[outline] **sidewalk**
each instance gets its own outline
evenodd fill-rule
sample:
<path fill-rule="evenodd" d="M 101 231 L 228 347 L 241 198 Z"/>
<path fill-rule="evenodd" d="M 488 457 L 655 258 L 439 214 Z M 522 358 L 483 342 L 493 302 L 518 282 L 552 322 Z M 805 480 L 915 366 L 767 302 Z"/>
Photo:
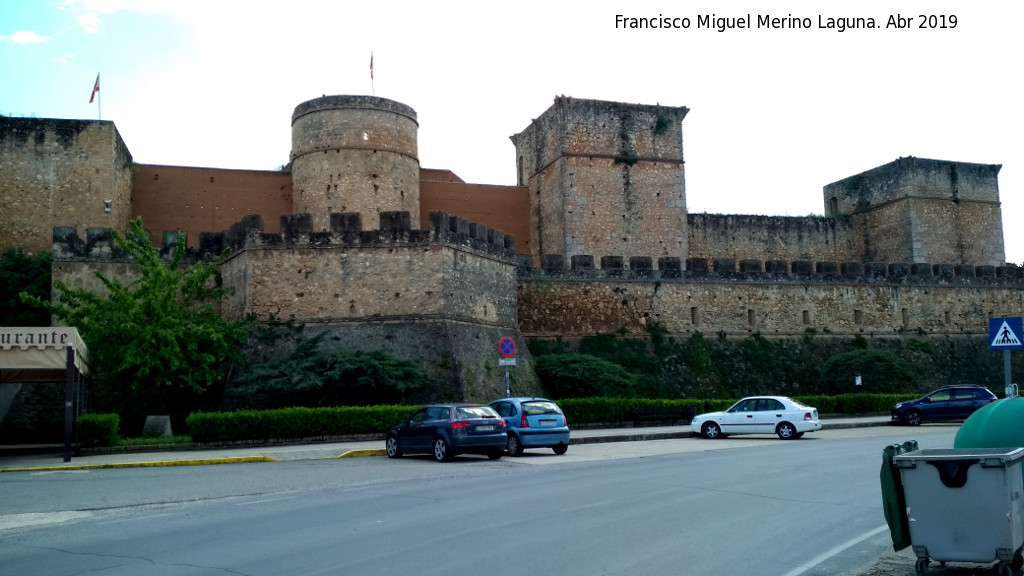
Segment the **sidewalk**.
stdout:
<path fill-rule="evenodd" d="M 232 447 L 171 449 L 165 446 L 143 451 L 122 451 L 72 457 L 71 462 L 63 463 L 63 449 L 58 447 L 42 451 L 20 452 L 0 447 L 0 472 L 139 467 L 200 465 L 301 460 L 385 455 L 383 439 L 345 442 L 290 444 L 270 444 Z M 688 425 L 655 427 L 572 430 L 570 445 L 613 442 L 629 442 L 693 437 Z M 822 430 L 891 425 L 891 418 L 887 415 L 850 418 L 838 418 L 822 419 Z"/>

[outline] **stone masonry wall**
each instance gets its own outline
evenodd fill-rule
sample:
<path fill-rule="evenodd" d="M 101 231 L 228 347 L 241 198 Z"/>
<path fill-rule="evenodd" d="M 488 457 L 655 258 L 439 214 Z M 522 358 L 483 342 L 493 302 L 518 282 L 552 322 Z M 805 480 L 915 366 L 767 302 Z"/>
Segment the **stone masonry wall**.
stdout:
<path fill-rule="evenodd" d="M 0 250 L 19 246 L 30 252 L 49 250 L 52 242 L 52 231 L 55 226 L 103 227 L 124 230 L 131 213 L 132 157 L 112 122 L 0 117 L 0 220 Z"/>
<path fill-rule="evenodd" d="M 846 261 L 860 261 L 861 255 L 848 219 L 837 219 L 817 217 L 795 217 L 701 214 L 688 214 L 689 252 L 691 258 L 717 259 L 800 260 L 841 262 Z"/>
<path fill-rule="evenodd" d="M 921 262 L 940 261 L 962 264 L 1001 265 L 1005 257 L 997 176 L 1001 166 L 945 161 L 907 157 L 827 185 L 823 189 L 828 217 L 852 216 L 855 232 L 860 234 L 866 260 Z"/>
<path fill-rule="evenodd" d="M 642 334 L 648 322 L 656 322 L 675 335 L 699 331 L 742 336 L 757 332 L 766 335 L 798 336 L 813 328 L 817 333 L 854 334 L 918 333 L 941 334 L 987 333 L 987 318 L 1018 315 L 1024 300 L 1024 269 L 1015 267 L 885 264 L 787 262 L 727 261 L 716 261 L 712 270 L 706 261 L 695 259 L 687 264 L 688 271 L 679 271 L 679 263 L 661 270 L 519 269 L 518 297 L 520 329 L 525 337 L 577 337 L 624 330 Z"/>
<path fill-rule="evenodd" d="M 292 117 L 291 171 L 293 182 L 293 213 L 311 213 L 316 231 L 330 230 L 329 213 L 361 213 L 368 227 L 377 228 L 377 214 L 383 211 L 407 211 L 412 215 L 414 224 L 419 223 L 419 166 L 417 142 L 418 125 L 415 111 L 406 105 L 386 99 L 368 96 L 327 96 L 305 102 L 297 106 Z"/>
<path fill-rule="evenodd" d="M 283 216 L 280 235 L 262 233 L 260 219 L 248 219 L 223 235 L 222 241 L 233 248 L 233 255 L 221 266 L 225 284 L 236 290 L 224 313 L 235 318 L 250 313 L 261 319 L 274 318 L 319 323 L 340 323 L 377 319 L 442 318 L 515 328 L 514 239 L 496 231 L 441 213 L 432 213 L 430 230 L 412 230 L 408 212 L 386 212 L 381 214 L 382 228 L 363 231 L 360 214 L 332 214 L 332 232 L 312 232 L 312 218 L 305 214 Z"/>
<path fill-rule="evenodd" d="M 687 253 L 686 216 L 681 123 L 687 112 L 687 108 L 638 105 L 558 97 L 549 109 L 522 132 L 511 137 L 516 146 L 519 181 L 530 189 L 533 253 L 535 260 L 548 253 L 565 257 L 595 253 L 655 257 L 670 256 L 685 257 Z"/>

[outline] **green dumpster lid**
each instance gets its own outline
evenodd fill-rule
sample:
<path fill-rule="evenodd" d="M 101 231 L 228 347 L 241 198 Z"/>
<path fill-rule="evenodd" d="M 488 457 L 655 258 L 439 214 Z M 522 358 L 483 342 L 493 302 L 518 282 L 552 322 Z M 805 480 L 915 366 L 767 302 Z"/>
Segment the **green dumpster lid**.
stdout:
<path fill-rule="evenodd" d="M 962 424 L 954 440 L 954 448 L 1001 448 L 1024 447 L 1024 397 L 1014 397 L 998 400 L 986 405 L 975 412 Z"/>

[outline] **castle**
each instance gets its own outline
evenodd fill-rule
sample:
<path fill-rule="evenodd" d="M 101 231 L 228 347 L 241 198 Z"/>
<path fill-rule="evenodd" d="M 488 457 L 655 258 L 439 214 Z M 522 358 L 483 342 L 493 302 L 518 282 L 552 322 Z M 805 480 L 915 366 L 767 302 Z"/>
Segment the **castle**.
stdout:
<path fill-rule="evenodd" d="M 906 157 L 823 186 L 824 217 L 688 214 L 681 126 L 689 109 L 559 97 L 521 132 L 512 136 L 518 176 L 516 186 L 467 184 L 450 171 L 421 168 L 417 155 L 417 112 L 402 103 L 371 96 L 326 96 L 298 104 L 293 114 L 290 162 L 280 171 L 232 170 L 135 164 L 112 122 L 0 117 L 0 249 L 53 250 L 53 278 L 69 283 L 96 286 L 91 270 L 129 277 L 132 268 L 111 242 L 110 229 L 125 230 L 130 219 L 141 216 L 147 229 L 165 231 L 153 244 L 167 247 L 181 230 L 196 254 L 233 248 L 221 272 L 234 294 L 221 311 L 228 316 L 288 319 L 328 334 L 333 346 L 382 349 L 421 362 L 446 381 L 440 396 L 481 401 L 505 394 L 497 344 L 506 335 L 517 341 L 520 363 L 513 372 L 513 392 L 537 392 L 525 339 L 570 338 L 620 331 L 641 334 L 652 322 L 680 336 L 699 331 L 732 336 L 792 336 L 812 330 L 840 335 L 984 334 L 988 317 L 1019 315 L 1024 293 L 1021 268 L 1005 263 L 997 166 Z"/>

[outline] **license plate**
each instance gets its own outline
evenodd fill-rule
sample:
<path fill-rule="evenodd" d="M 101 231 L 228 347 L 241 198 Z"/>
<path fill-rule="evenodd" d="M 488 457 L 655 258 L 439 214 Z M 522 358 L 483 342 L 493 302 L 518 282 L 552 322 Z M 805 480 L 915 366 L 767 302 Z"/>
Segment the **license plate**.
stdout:
<path fill-rule="evenodd" d="M 557 421 L 553 420 L 541 420 L 540 422 L 540 426 L 543 427 L 553 427 L 557 426 Z"/>
<path fill-rule="evenodd" d="M 492 425 L 481 425 L 476 427 L 476 430 L 482 432 L 487 432 L 494 431 L 495 427 Z"/>

